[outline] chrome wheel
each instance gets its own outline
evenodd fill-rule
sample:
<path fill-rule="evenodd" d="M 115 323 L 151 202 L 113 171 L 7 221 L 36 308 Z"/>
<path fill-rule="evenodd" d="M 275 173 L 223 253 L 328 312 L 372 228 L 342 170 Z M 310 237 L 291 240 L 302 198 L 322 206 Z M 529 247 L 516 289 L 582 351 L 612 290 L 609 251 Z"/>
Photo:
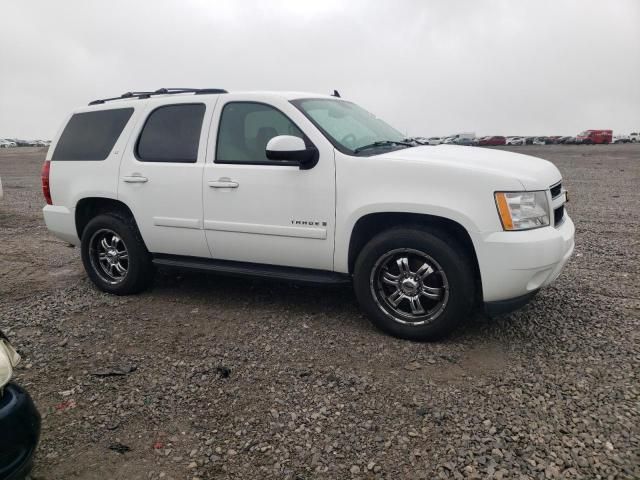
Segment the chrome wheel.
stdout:
<path fill-rule="evenodd" d="M 124 242 L 120 236 L 114 231 L 107 229 L 99 229 L 92 236 L 89 243 L 89 256 L 92 266 L 97 274 L 106 282 L 113 285 L 120 283 L 126 278 L 129 266 L 129 258 L 128 251 Z"/>
<path fill-rule="evenodd" d="M 375 300 L 380 309 L 389 317 L 398 323 L 414 326 L 424 325 L 431 322 L 440 316 L 446 307 L 449 297 L 449 286 L 446 275 L 441 266 L 432 258 L 421 251 L 410 249 L 396 249 L 385 254 L 377 260 L 371 272 L 370 281 L 370 287 Z"/>

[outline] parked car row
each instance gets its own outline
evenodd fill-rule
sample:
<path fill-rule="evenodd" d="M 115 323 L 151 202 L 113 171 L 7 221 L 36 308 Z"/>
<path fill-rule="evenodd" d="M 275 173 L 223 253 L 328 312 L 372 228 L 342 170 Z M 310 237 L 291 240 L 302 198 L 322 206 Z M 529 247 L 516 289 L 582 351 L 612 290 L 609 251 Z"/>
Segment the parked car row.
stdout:
<path fill-rule="evenodd" d="M 486 136 L 475 140 L 474 144 L 482 146 L 489 145 L 545 145 L 568 144 L 600 144 L 617 143 L 620 141 L 632 141 L 629 136 L 617 141 L 612 134 L 612 130 L 587 130 L 575 136 L 510 136 L 506 137 L 498 136 Z"/>
<path fill-rule="evenodd" d="M 31 140 L 9 139 L 0 139 L 0 148 L 25 147 L 23 146 L 36 147 L 48 147 L 52 143 L 48 140 Z"/>
<path fill-rule="evenodd" d="M 465 133 L 461 134 L 458 134 L 446 137 L 416 137 L 415 140 L 425 144 L 432 145 L 449 144 L 469 146 L 474 145 L 475 134 L 471 133 Z"/>
<path fill-rule="evenodd" d="M 549 136 L 545 137 L 531 137 L 527 138 L 527 144 L 540 145 L 545 145 L 568 144 L 575 144 L 580 143 L 575 136 Z"/>
<path fill-rule="evenodd" d="M 640 142 L 640 132 L 634 132 L 628 135 L 619 135 L 613 136 L 613 130 L 586 130 L 575 136 L 492 136 L 476 137 L 471 134 L 462 134 L 446 137 L 416 137 L 415 140 L 430 145 L 450 144 L 474 146 L 527 145 L 587 144 L 633 143 Z"/>

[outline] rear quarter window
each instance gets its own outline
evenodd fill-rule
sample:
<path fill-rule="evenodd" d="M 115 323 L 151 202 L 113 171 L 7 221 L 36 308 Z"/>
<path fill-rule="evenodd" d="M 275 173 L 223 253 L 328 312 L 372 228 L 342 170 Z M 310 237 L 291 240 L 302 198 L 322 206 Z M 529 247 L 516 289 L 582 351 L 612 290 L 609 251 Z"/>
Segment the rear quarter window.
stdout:
<path fill-rule="evenodd" d="M 133 113 L 133 108 L 113 109 L 79 113 L 73 115 L 65 127 L 52 156 L 52 161 L 97 161 L 106 160 L 127 123 Z"/>

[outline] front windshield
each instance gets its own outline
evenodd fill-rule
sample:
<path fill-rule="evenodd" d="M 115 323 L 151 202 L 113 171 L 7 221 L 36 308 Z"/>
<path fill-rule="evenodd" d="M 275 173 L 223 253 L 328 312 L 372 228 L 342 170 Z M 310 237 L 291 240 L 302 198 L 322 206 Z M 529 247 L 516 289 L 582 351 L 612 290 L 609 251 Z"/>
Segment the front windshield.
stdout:
<path fill-rule="evenodd" d="M 296 106 L 322 130 L 335 146 L 351 153 L 358 153 L 366 148 L 368 154 L 375 154 L 378 148 L 396 148 L 409 146 L 403 140 L 405 136 L 384 122 L 354 103 L 341 100 L 323 99 L 302 99 L 291 102 Z"/>

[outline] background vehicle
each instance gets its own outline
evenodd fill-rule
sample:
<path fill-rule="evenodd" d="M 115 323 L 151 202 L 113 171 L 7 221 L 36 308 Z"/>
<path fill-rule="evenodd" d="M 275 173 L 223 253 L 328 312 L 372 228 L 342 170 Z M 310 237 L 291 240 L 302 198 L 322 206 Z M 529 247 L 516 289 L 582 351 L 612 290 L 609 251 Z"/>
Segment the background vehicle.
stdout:
<path fill-rule="evenodd" d="M 565 211 L 560 171 L 548 161 L 502 151 L 418 144 L 352 102 L 330 96 L 295 93 L 229 93 L 223 90 L 164 89 L 98 101 L 73 113 L 49 151 L 42 172 L 43 191 L 47 204 L 42 211 L 49 230 L 59 237 L 81 248 L 81 257 L 89 278 L 103 291 L 121 295 L 139 292 L 151 284 L 154 265 L 318 283 L 352 283 L 361 307 L 377 327 L 400 338 L 429 341 L 447 334 L 467 316 L 478 299 L 491 311 L 517 308 L 527 302 L 538 289 L 556 279 L 573 250 L 574 226 Z M 504 144 L 504 137 L 490 137 L 495 144 Z M 95 140 L 87 143 L 87 131 Z"/>
<path fill-rule="evenodd" d="M 10 148 L 17 147 L 17 145 L 15 142 L 8 140 L 0 140 L 0 148 Z"/>
<path fill-rule="evenodd" d="M 20 357 L 10 344 L 6 336 L 0 330 L 0 479 L 23 479 L 30 472 L 36 447 L 38 442 L 40 430 L 40 416 L 29 394 L 23 389 L 10 381 L 14 367 L 19 363 Z"/>
<path fill-rule="evenodd" d="M 481 146 L 492 146 L 505 145 L 506 143 L 506 138 L 502 136 L 487 136 L 489 137 L 484 137 L 479 140 L 478 144 Z"/>
<path fill-rule="evenodd" d="M 472 145 L 475 139 L 475 133 L 469 132 L 463 132 L 465 133 L 460 133 L 449 136 L 441 139 L 441 143 L 446 144 L 468 145 Z"/>
<path fill-rule="evenodd" d="M 442 139 L 439 137 L 432 137 L 428 138 L 428 144 L 431 145 L 438 145 L 442 143 Z"/>
<path fill-rule="evenodd" d="M 629 135 L 615 135 L 613 138 L 612 144 L 613 143 L 630 143 L 631 141 L 631 139 Z"/>
<path fill-rule="evenodd" d="M 535 137 L 533 140 L 532 144 L 537 145 L 545 145 L 547 144 L 547 140 L 546 137 Z"/>
<path fill-rule="evenodd" d="M 453 138 L 465 138 L 471 140 L 475 139 L 475 133 L 473 132 L 462 132 L 464 133 L 459 133 L 451 136 L 455 137 Z"/>
<path fill-rule="evenodd" d="M 586 130 L 577 135 L 576 139 L 576 143 L 581 144 L 608 144 L 612 142 L 613 132 L 612 130 Z"/>
<path fill-rule="evenodd" d="M 634 132 L 629 135 L 630 140 L 635 143 L 636 142 L 640 142 L 640 133 L 638 132 Z"/>
<path fill-rule="evenodd" d="M 471 146 L 475 143 L 474 142 L 472 138 L 464 137 L 459 137 L 454 139 L 453 143 L 457 145 L 467 146 Z"/>
<path fill-rule="evenodd" d="M 524 145 L 526 140 L 522 137 L 508 137 L 507 136 L 505 145 Z"/>

